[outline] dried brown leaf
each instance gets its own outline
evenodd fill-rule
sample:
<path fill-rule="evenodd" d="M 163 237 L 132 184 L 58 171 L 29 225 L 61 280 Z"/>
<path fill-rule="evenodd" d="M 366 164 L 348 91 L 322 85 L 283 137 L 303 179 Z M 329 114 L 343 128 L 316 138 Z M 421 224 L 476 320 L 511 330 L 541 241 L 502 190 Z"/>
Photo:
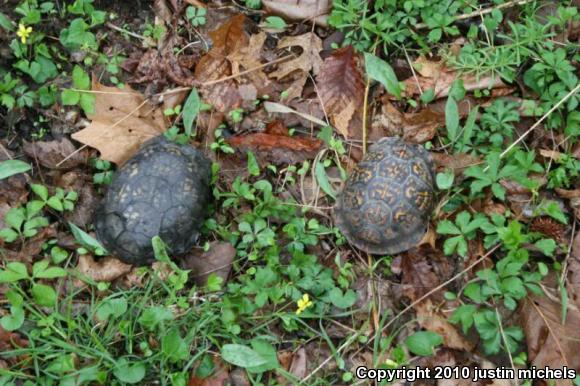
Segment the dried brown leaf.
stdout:
<path fill-rule="evenodd" d="M 436 134 L 438 128 L 444 126 L 445 119 L 444 115 L 429 108 L 425 108 L 416 113 L 404 113 L 395 108 L 387 99 L 383 104 L 379 113 L 374 115 L 371 125 L 375 130 L 380 129 L 384 132 L 386 136 L 402 136 L 406 141 L 414 143 L 424 143 L 432 139 Z"/>
<path fill-rule="evenodd" d="M 532 295 L 525 299 L 521 309 L 522 325 L 525 332 L 529 357 L 531 364 L 540 368 L 549 367 L 556 368 L 569 367 L 580 371 L 580 352 L 578 344 L 580 340 L 580 311 L 578 302 L 569 301 L 567 305 L 567 316 L 565 322 L 562 322 L 562 307 L 557 286 L 552 286 L 549 291 L 548 296 L 542 296 Z M 572 385 L 571 380 L 560 380 L 555 382 L 556 385 Z M 580 288 L 572 288 L 577 292 Z"/>
<path fill-rule="evenodd" d="M 232 146 L 238 148 L 243 151 L 247 150 L 251 150 L 261 159 L 266 159 L 276 164 L 284 164 L 300 162 L 314 157 L 322 145 L 322 141 L 313 138 L 305 137 L 293 137 L 281 135 L 265 133 L 253 133 L 248 135 L 231 137 L 226 140 Z"/>
<path fill-rule="evenodd" d="M 70 169 L 84 163 L 86 157 L 80 152 L 76 153 L 65 161 L 61 166 L 56 166 L 65 158 L 74 153 L 76 149 L 72 142 L 67 138 L 64 137 L 59 140 L 30 142 L 23 141 L 23 150 L 30 158 L 35 159 L 43 166 L 50 169 Z"/>
<path fill-rule="evenodd" d="M 313 18 L 315 23 L 323 27 L 327 26 L 327 18 L 331 8 L 331 4 L 329 0 L 263 0 L 264 7 L 268 12 L 290 20 L 297 21 L 309 20 Z"/>
<path fill-rule="evenodd" d="M 82 143 L 95 148 L 101 152 L 101 158 L 105 159 L 120 165 L 133 155 L 144 142 L 163 133 L 166 128 L 162 111 L 149 103 L 144 96 L 137 92 L 127 85 L 123 90 L 113 87 L 104 86 L 93 79 L 93 90 L 100 92 L 95 94 L 96 98 L 94 114 L 90 114 L 91 124 L 86 128 L 73 134 L 72 138 Z"/>
<path fill-rule="evenodd" d="M 306 82 L 308 74 L 311 70 L 316 75 L 320 70 L 323 63 L 319 53 L 322 49 L 322 41 L 318 36 L 313 33 L 308 33 L 298 36 L 288 36 L 281 39 L 277 47 L 278 49 L 282 49 L 297 46 L 302 47 L 302 53 L 295 59 L 281 63 L 276 71 L 269 74 L 270 78 L 275 78 L 281 80 L 294 73 L 295 77 L 290 85 L 287 89 L 288 94 L 287 99 L 290 100 L 300 97 L 304 86 Z"/>
<path fill-rule="evenodd" d="M 352 46 L 347 46 L 336 51 L 324 61 L 321 69 L 317 77 L 318 90 L 326 111 L 340 134 L 347 138 L 361 138 L 360 125 L 355 128 L 357 132 L 349 132 L 349 124 L 355 113 L 360 113 L 364 97 L 364 84 L 362 75 L 356 63 L 357 57 Z"/>
<path fill-rule="evenodd" d="M 211 359 L 213 360 L 215 369 L 212 375 L 206 378 L 200 378 L 194 375 L 189 379 L 187 386 L 221 386 L 229 383 L 230 375 L 227 368 L 224 364 L 219 357 L 216 356 Z"/>
<path fill-rule="evenodd" d="M 195 69 L 194 78 L 200 82 L 204 82 L 216 80 L 224 78 L 233 74 L 232 67 L 239 68 L 237 63 L 232 64 L 228 58 L 229 56 L 234 61 L 238 58 L 237 53 L 248 46 L 249 41 L 247 33 L 244 30 L 245 16 L 241 14 L 231 18 L 223 24 L 217 29 L 209 33 L 214 45 L 210 51 L 200 59 Z M 199 89 L 203 99 L 214 106 L 219 112 L 226 112 L 241 105 L 242 99 L 237 88 L 235 81 L 230 79 L 213 85 L 203 86 Z"/>
<path fill-rule="evenodd" d="M 427 330 L 435 332 L 442 337 L 444 346 L 451 348 L 470 352 L 474 347 L 474 345 L 466 340 L 438 309 L 434 306 L 430 299 L 426 299 L 414 307 L 418 321 L 421 327 Z"/>
<path fill-rule="evenodd" d="M 95 261 L 91 255 L 80 255 L 78 261 L 78 263 L 76 268 L 80 274 L 98 282 L 101 281 L 110 282 L 130 272 L 131 270 L 132 266 L 123 263 L 117 259 L 112 257 L 106 257 L 97 261 Z M 79 287 L 83 287 L 84 283 L 79 280 L 75 280 L 75 286 Z"/>
<path fill-rule="evenodd" d="M 236 255 L 236 249 L 230 243 L 224 242 L 212 242 L 207 252 L 200 253 L 200 250 L 195 249 L 184 257 L 184 266 L 188 269 L 192 270 L 192 276 L 195 282 L 199 286 L 205 286 L 207 283 L 207 279 L 211 273 L 214 273 L 226 282 L 231 270 L 232 263 Z"/>
<path fill-rule="evenodd" d="M 307 373 L 307 354 L 305 348 L 300 348 L 295 352 L 290 368 L 290 373 L 294 375 L 298 379 L 304 379 Z"/>
<path fill-rule="evenodd" d="M 414 76 L 403 81 L 405 86 L 403 95 L 407 97 L 421 94 L 421 90 L 433 89 L 435 93 L 435 98 L 441 98 L 447 96 L 453 82 L 457 79 L 463 79 L 465 90 L 470 91 L 480 89 L 502 89 L 501 95 L 506 95 L 513 91 L 513 89 L 504 84 L 498 76 L 489 76 L 477 78 L 475 75 L 467 74 L 460 75 L 455 71 L 446 67 L 442 61 L 431 61 L 421 56 L 412 64 L 418 73 L 417 80 Z"/>

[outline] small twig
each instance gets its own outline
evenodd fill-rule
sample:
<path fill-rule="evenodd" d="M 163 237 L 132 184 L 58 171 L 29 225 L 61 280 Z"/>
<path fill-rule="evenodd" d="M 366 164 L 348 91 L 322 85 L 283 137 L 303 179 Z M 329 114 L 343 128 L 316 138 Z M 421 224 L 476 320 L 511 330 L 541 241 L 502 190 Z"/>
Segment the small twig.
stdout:
<path fill-rule="evenodd" d="M 454 22 L 461 20 L 467 19 L 481 15 L 484 15 L 493 12 L 493 10 L 498 9 L 510 8 L 516 5 L 524 5 L 535 0 L 515 0 L 497 6 L 479 10 L 466 14 L 459 15 L 454 18 Z M 416 29 L 424 29 L 428 27 L 426 23 L 420 23 L 415 26 Z"/>
<path fill-rule="evenodd" d="M 13 158 L 8 151 L 0 141 L 0 148 L 5 155 L 6 155 L 8 159 L 13 159 Z"/>
<path fill-rule="evenodd" d="M 366 83 L 364 96 L 363 103 L 363 111 L 362 134 L 362 149 L 363 155 L 366 154 L 367 136 L 367 116 L 368 100 L 368 96 L 370 88 L 370 78 L 368 78 Z"/>
<path fill-rule="evenodd" d="M 127 30 L 117 26 L 109 22 L 107 22 L 106 25 L 107 27 L 119 32 L 123 33 L 141 40 L 146 40 L 146 37 L 143 36 Z"/>
<path fill-rule="evenodd" d="M 503 328 L 501 318 L 498 310 L 496 306 L 495 308 L 496 320 L 497 320 L 500 332 L 501 337 L 504 342 L 510 363 L 511 366 L 515 373 L 516 371 L 509 345 L 508 346 L 508 341 Z M 516 386 L 520 386 L 516 376 L 516 379 L 512 380 Z"/>
<path fill-rule="evenodd" d="M 212 85 L 219 83 L 242 76 L 257 70 L 261 69 L 270 65 L 285 61 L 291 58 L 295 57 L 295 55 L 291 54 L 264 64 L 239 72 L 238 74 L 232 75 L 212 81 L 204 82 L 194 85 L 190 87 L 180 87 L 172 89 L 159 93 L 158 93 L 153 96 L 159 97 L 191 90 L 194 87 L 200 87 Z"/>
<path fill-rule="evenodd" d="M 423 94 L 423 91 L 416 73 L 406 49 L 405 46 L 402 46 L 405 56 L 410 68 L 415 81 L 418 89 L 421 95 Z"/>
<path fill-rule="evenodd" d="M 504 157 L 510 150 L 518 144 L 528 135 L 542 123 L 548 116 L 573 95 L 580 90 L 580 84 L 579 84 L 565 96 L 557 103 L 547 112 L 533 125 L 525 132 L 505 150 L 500 154 L 500 158 Z"/>

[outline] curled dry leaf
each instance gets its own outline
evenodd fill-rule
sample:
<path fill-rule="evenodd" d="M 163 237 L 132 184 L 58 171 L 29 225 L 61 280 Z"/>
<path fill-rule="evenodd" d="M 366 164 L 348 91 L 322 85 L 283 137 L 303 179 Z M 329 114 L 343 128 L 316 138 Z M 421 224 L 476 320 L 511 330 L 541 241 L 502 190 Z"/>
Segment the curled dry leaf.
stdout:
<path fill-rule="evenodd" d="M 443 127 L 445 123 L 445 115 L 426 107 L 417 113 L 403 113 L 396 109 L 387 99 L 381 107 L 381 111 L 373 117 L 371 126 L 377 130 L 382 130 L 386 136 L 401 136 L 407 141 L 413 143 L 424 143 L 432 139 L 436 135 L 438 127 Z"/>
<path fill-rule="evenodd" d="M 525 299 L 521 311 L 522 324 L 525 332 L 530 362 L 539 368 L 549 367 L 554 368 L 562 368 L 563 365 L 580 371 L 580 351 L 577 344 L 580 340 L 580 307 L 580 303 L 577 298 L 580 293 L 580 288 L 567 288 L 576 299 L 576 302 L 572 296 L 567 305 L 567 316 L 565 322 L 562 322 L 562 306 L 557 286 L 553 285 L 549 290 L 548 296 L 542 296 L 532 295 Z M 556 381 L 556 385 L 572 385 L 571 380 Z M 550 280 L 555 284 L 555 280 Z"/>
<path fill-rule="evenodd" d="M 287 130 L 283 135 L 279 132 L 253 133 L 247 135 L 230 137 L 226 140 L 230 145 L 243 151 L 250 150 L 260 158 L 258 159 L 269 161 L 276 164 L 284 164 L 301 162 L 314 157 L 322 145 L 322 141 L 318 139 L 307 137 L 289 136 Z"/>
<path fill-rule="evenodd" d="M 270 78 L 275 78 L 281 80 L 294 73 L 295 77 L 291 84 L 286 90 L 288 94 L 287 101 L 300 97 L 310 71 L 315 75 L 319 73 L 323 63 L 319 53 L 322 49 L 322 40 L 312 32 L 297 36 L 288 36 L 281 39 L 277 47 L 278 49 L 282 49 L 297 46 L 302 47 L 302 53 L 295 59 L 284 62 L 279 65 L 277 70 L 269 74 Z"/>
<path fill-rule="evenodd" d="M 112 257 L 106 257 L 97 261 L 95 261 L 91 255 L 80 255 L 78 261 L 78 263 L 76 268 L 80 274 L 89 278 L 97 282 L 103 281 L 104 282 L 110 282 L 130 272 L 132 266 L 123 263 L 117 259 Z M 80 280 L 75 280 L 75 287 L 84 287 L 85 284 Z"/>
<path fill-rule="evenodd" d="M 115 163 L 119 165 L 123 163 L 135 153 L 144 142 L 163 133 L 166 129 L 162 110 L 151 105 L 142 94 L 137 92 L 127 85 L 123 90 L 113 87 L 104 86 L 93 79 L 92 91 L 96 91 L 95 112 L 88 116 L 92 123 L 86 128 L 73 134 L 72 138 L 84 144 L 98 149 L 101 153 L 101 158 Z"/>
<path fill-rule="evenodd" d="M 313 18 L 315 23 L 326 28 L 328 15 L 331 9 L 331 2 L 328 0 L 263 0 L 262 2 L 265 8 L 268 12 L 285 18 L 289 20 L 297 21 L 310 20 Z"/>
<path fill-rule="evenodd" d="M 50 169 L 70 169 L 84 163 L 86 157 L 80 152 L 75 153 L 76 148 L 68 138 L 64 137 L 59 140 L 30 142 L 23 141 L 23 150 L 29 157 L 38 161 L 43 166 Z M 69 158 L 61 165 L 57 166 L 62 160 L 74 153 L 74 155 Z"/>
<path fill-rule="evenodd" d="M 446 169 L 451 169 L 456 175 L 460 175 L 467 168 L 474 165 L 480 164 L 481 162 L 479 158 L 465 153 L 456 153 L 452 155 L 436 152 L 430 152 L 433 158 L 436 165 L 437 171 L 442 171 Z"/>
<path fill-rule="evenodd" d="M 231 64 L 230 59 L 234 61 L 239 57 L 238 52 L 248 46 L 249 40 L 248 36 L 244 29 L 244 24 L 246 19 L 244 15 L 240 14 L 231 18 L 209 34 L 213 42 L 213 46 L 209 52 L 200 59 L 195 68 L 194 76 L 197 81 L 202 82 L 213 81 L 227 77 L 233 74 L 232 68 L 237 68 L 237 64 Z M 213 105 L 219 112 L 226 112 L 241 105 L 242 100 L 234 80 L 232 79 L 211 85 L 201 86 L 200 92 L 204 100 Z"/>
<path fill-rule="evenodd" d="M 357 121 L 359 124 L 362 119 L 362 107 L 364 96 L 364 84 L 361 72 L 357 64 L 358 57 L 352 46 L 347 46 L 336 51 L 324 61 L 321 69 L 316 79 L 320 96 L 327 114 L 331 119 L 334 126 L 344 138 L 354 138 L 358 139 L 362 138 L 361 128 L 360 124 L 351 125 L 351 121 Z M 357 120 L 352 120 L 356 114 L 360 115 Z"/>
<path fill-rule="evenodd" d="M 478 78 L 474 75 L 466 74 L 459 76 L 456 71 L 450 69 L 444 65 L 443 61 L 430 61 L 421 55 L 413 64 L 418 73 L 417 79 L 411 77 L 403 81 L 405 86 L 403 96 L 408 97 L 421 94 L 421 90 L 423 91 L 431 89 L 435 91 L 435 98 L 441 98 L 447 96 L 453 82 L 457 79 L 463 79 L 465 90 L 470 91 L 480 89 L 502 89 L 501 95 L 507 95 L 513 90 L 503 83 L 499 77 L 487 76 Z"/>
<path fill-rule="evenodd" d="M 455 349 L 470 352 L 474 347 L 474 345 L 466 340 L 438 309 L 434 306 L 430 299 L 426 299 L 414 307 L 417 316 L 418 322 L 422 328 L 439 334 L 443 339 L 444 346 Z"/>
<path fill-rule="evenodd" d="M 299 348 L 296 352 L 293 357 L 289 372 L 294 375 L 298 379 L 304 379 L 307 373 L 307 351 L 303 348 Z"/>
<path fill-rule="evenodd" d="M 236 255 L 236 249 L 230 243 L 224 242 L 212 242 L 208 251 L 201 254 L 199 249 L 195 249 L 185 256 L 183 265 L 187 269 L 192 270 L 192 276 L 195 282 L 199 286 L 205 286 L 207 283 L 207 279 L 211 273 L 214 273 L 226 282 L 230 273 L 233 261 Z"/>
<path fill-rule="evenodd" d="M 195 375 L 196 374 L 192 375 L 188 382 L 187 386 L 221 386 L 229 383 L 230 375 L 227 368 L 220 358 L 216 356 L 212 358 L 214 365 L 214 369 L 213 374 L 206 378 L 200 378 Z"/>

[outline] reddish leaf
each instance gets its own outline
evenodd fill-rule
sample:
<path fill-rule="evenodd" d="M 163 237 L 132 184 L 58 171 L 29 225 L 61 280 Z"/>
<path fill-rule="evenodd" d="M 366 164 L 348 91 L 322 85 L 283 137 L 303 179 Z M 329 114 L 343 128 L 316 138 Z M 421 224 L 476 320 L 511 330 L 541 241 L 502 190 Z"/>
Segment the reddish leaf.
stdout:
<path fill-rule="evenodd" d="M 335 127 L 345 138 L 358 138 L 361 136 L 360 132 L 353 132 L 352 127 L 349 133 L 349 124 L 355 114 L 361 112 L 360 106 L 362 105 L 364 96 L 364 82 L 356 63 L 357 57 L 352 46 L 348 46 L 335 51 L 330 57 L 328 57 L 324 62 L 320 72 L 316 78 L 320 95 L 327 113 L 331 118 Z"/>

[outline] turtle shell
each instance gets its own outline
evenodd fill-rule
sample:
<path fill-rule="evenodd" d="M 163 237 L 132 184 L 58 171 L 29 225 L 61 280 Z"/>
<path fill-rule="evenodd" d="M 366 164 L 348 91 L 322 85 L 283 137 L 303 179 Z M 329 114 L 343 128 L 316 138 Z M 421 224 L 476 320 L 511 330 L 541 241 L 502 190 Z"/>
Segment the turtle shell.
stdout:
<path fill-rule="evenodd" d="M 363 159 L 353 170 L 347 180 L 334 208 L 334 217 L 336 224 L 349 242 L 362 250 L 372 254 L 395 254 L 409 249 L 418 244 L 426 232 L 434 201 L 434 167 L 431 155 L 419 145 L 409 144 L 396 137 L 384 138 L 372 145 Z"/>
<path fill-rule="evenodd" d="M 210 191 L 211 163 L 200 151 L 190 146 L 176 144 L 162 137 L 156 137 L 148 142 L 116 172 L 105 196 L 96 211 L 94 222 L 97 238 L 112 255 L 129 264 L 140 265 L 148 264 L 155 259 L 150 239 L 158 234 L 173 254 L 180 254 L 189 250 L 197 240 L 208 204 Z"/>

